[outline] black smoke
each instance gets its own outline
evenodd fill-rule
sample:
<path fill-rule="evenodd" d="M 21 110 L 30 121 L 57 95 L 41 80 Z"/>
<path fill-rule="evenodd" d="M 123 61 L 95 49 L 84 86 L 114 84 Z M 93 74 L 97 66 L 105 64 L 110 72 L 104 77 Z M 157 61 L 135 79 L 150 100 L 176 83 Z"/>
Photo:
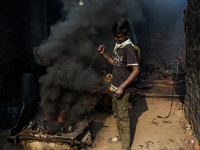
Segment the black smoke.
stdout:
<path fill-rule="evenodd" d="M 39 48 L 39 54 L 51 63 L 47 70 L 47 74 L 41 77 L 39 81 L 41 84 L 41 104 L 45 113 L 45 117 L 50 123 L 54 120 L 56 115 L 62 110 L 64 110 L 64 121 L 72 123 L 73 119 L 89 111 L 89 106 L 95 104 L 97 96 L 90 94 L 90 91 L 98 85 L 98 74 L 97 72 L 103 69 L 108 68 L 107 65 L 102 57 L 98 57 L 92 67 L 93 68 L 88 69 L 97 52 L 98 45 L 103 44 L 106 46 L 107 53 L 111 55 L 114 44 L 113 36 L 111 32 L 112 24 L 120 18 L 124 18 L 128 20 L 133 28 L 141 23 L 146 23 L 150 21 L 154 22 L 160 28 L 168 23 L 169 23 L 169 27 L 177 28 L 173 25 L 178 23 L 177 22 L 168 22 L 169 17 L 173 17 L 175 21 L 181 17 L 180 9 L 182 11 L 183 5 L 180 0 L 171 1 L 165 0 L 162 1 L 156 0 L 149 1 L 145 0 L 119 0 L 115 1 L 111 0 L 83 0 L 83 5 L 79 6 L 79 0 L 62 0 L 63 5 L 62 12 L 63 14 L 61 19 L 54 25 L 50 27 L 51 32 L 47 40 L 44 41 Z M 141 33 L 145 35 L 145 31 L 141 31 Z"/>
<path fill-rule="evenodd" d="M 51 26 L 51 32 L 48 38 L 39 48 L 39 54 L 50 62 L 52 63 L 47 69 L 47 74 L 43 75 L 39 80 L 41 87 L 41 105 L 45 114 L 45 118 L 50 122 L 54 122 L 57 114 L 63 110 L 64 110 L 64 114 L 63 118 L 65 122 L 71 124 L 77 117 L 90 111 L 90 106 L 96 104 L 96 95 L 93 95 L 91 91 L 97 86 L 98 80 L 98 76 L 97 72 L 98 68 L 104 68 L 106 64 L 102 62 L 102 58 L 98 58 L 92 68 L 88 68 L 97 53 L 97 48 L 99 44 L 105 44 L 109 52 L 114 43 L 111 31 L 112 24 L 118 19 L 124 17 L 133 23 L 143 21 L 144 17 L 140 9 L 140 5 L 137 1 L 123 0 L 118 1 L 104 0 L 89 0 L 85 1 L 83 6 L 79 6 L 79 1 L 69 0 L 63 0 L 63 14 L 62 19 L 58 21 L 55 25 Z M 132 9 L 134 5 L 136 9 Z"/>

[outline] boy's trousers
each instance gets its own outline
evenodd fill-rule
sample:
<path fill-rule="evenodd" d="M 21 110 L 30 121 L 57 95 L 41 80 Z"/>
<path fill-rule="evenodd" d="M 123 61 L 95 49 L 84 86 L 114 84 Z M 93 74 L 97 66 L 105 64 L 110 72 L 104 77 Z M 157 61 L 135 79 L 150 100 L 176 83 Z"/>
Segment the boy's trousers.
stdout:
<path fill-rule="evenodd" d="M 130 93 L 126 93 L 120 98 L 118 98 L 113 95 L 113 99 L 112 100 L 113 104 L 112 108 L 114 117 L 116 121 L 117 128 L 122 142 L 122 146 L 130 146 L 130 126 L 129 109 L 129 98 L 131 94 Z"/>

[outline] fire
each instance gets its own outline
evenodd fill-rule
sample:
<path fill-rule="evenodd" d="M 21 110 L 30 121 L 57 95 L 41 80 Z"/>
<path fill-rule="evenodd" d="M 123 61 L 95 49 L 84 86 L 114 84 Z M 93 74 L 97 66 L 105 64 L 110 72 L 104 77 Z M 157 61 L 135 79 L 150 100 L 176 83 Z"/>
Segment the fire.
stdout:
<path fill-rule="evenodd" d="M 57 121 L 59 122 L 63 122 L 63 118 L 64 110 L 62 110 L 59 114 L 58 116 L 57 114 Z"/>

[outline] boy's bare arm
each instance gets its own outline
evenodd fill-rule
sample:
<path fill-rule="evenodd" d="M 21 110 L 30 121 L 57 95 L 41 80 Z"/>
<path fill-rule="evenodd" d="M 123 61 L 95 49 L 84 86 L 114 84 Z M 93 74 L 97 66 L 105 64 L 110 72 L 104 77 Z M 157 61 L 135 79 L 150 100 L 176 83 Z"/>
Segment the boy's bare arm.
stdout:
<path fill-rule="evenodd" d="M 139 73 L 139 67 L 137 64 L 136 66 L 132 66 L 132 71 L 128 78 L 120 85 L 115 94 L 116 97 L 120 98 L 124 91 L 124 88 L 128 86 L 132 81 L 133 83 L 133 81 L 137 76 Z"/>
<path fill-rule="evenodd" d="M 109 64 L 113 66 L 113 59 L 106 53 L 104 53 L 102 54 Z"/>
<path fill-rule="evenodd" d="M 107 61 L 109 64 L 113 66 L 113 60 L 105 51 L 105 47 L 102 45 L 101 44 L 97 50 L 100 54 L 104 56 L 104 57 Z"/>

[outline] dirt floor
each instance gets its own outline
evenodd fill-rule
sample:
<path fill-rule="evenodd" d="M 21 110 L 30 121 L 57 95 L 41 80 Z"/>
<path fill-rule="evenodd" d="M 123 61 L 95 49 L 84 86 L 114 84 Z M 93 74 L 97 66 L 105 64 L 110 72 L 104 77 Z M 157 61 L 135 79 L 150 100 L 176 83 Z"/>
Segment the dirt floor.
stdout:
<path fill-rule="evenodd" d="M 136 104 L 131 108 L 130 113 L 131 125 L 132 147 L 131 145 L 132 150 L 146 150 L 150 149 L 155 150 L 192 150 L 195 142 L 197 145 L 197 142 L 190 128 L 187 128 L 188 124 L 185 119 L 183 109 L 180 108 L 182 107 L 179 103 L 179 99 L 175 99 L 170 117 L 166 119 L 157 118 L 157 116 L 166 116 L 168 115 L 171 103 L 171 98 L 139 98 Z M 117 135 L 117 131 L 113 115 L 107 114 L 101 114 L 106 116 L 101 118 L 106 118 L 102 128 L 97 135 L 94 142 L 98 146 L 92 150 L 117 150 L 121 148 L 121 143 L 111 143 L 107 141 L 108 137 Z M 177 109 L 174 108 L 177 107 Z"/>

